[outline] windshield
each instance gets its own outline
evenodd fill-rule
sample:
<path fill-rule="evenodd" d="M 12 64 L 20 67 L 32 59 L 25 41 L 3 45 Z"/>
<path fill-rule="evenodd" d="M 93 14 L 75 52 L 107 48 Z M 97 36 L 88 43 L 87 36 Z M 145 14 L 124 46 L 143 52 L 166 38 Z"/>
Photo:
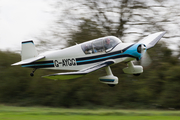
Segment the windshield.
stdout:
<path fill-rule="evenodd" d="M 117 44 L 121 43 L 120 39 L 116 38 L 118 37 L 111 36 L 110 37 L 106 37 L 104 40 L 104 47 L 106 52 L 108 52 L 112 50 Z"/>
<path fill-rule="evenodd" d="M 102 52 L 108 52 L 112 50 L 117 44 L 122 43 L 120 39 L 116 37 L 112 36 L 110 36 L 106 37 L 97 39 L 87 42 L 83 43 L 81 47 L 85 54 L 90 54 Z"/>

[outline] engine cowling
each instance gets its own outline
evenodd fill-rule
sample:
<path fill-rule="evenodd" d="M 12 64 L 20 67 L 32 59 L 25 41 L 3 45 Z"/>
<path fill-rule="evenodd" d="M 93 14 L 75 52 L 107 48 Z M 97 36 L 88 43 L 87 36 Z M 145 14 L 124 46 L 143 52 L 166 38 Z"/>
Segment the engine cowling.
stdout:
<path fill-rule="evenodd" d="M 109 75 L 105 76 L 99 77 L 100 82 L 107 84 L 109 84 L 113 85 L 118 84 L 118 77 L 112 75 Z"/>

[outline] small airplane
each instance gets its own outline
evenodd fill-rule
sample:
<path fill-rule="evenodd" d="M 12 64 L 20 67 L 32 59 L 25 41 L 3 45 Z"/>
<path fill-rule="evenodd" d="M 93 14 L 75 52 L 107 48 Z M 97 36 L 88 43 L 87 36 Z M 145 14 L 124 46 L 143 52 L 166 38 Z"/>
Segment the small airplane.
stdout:
<path fill-rule="evenodd" d="M 76 78 L 81 77 L 87 74 L 105 67 L 107 74 L 106 76 L 99 77 L 100 82 L 107 84 L 112 87 L 118 84 L 118 77 L 114 76 L 111 70 L 110 66 L 122 62 L 127 63 L 127 67 L 123 69 L 123 73 L 132 74 L 137 76 L 143 73 L 143 64 L 149 64 L 146 55 L 146 50 L 153 47 L 163 36 L 167 32 L 156 32 L 158 33 L 151 34 L 143 39 L 136 43 L 124 43 L 118 38 L 114 36 L 109 36 L 96 39 L 69 47 L 64 49 L 38 54 L 33 41 L 26 41 L 22 42 L 21 61 L 16 63 L 12 64 L 12 66 L 16 65 L 20 65 L 23 67 L 33 68 L 33 72 L 29 75 L 34 76 L 35 71 L 40 68 L 44 69 L 63 70 L 73 70 L 73 72 L 58 73 L 49 75 L 43 76 L 45 78 L 57 80 L 61 80 L 72 79 Z M 133 64 L 133 60 L 142 60 L 142 66 Z"/>

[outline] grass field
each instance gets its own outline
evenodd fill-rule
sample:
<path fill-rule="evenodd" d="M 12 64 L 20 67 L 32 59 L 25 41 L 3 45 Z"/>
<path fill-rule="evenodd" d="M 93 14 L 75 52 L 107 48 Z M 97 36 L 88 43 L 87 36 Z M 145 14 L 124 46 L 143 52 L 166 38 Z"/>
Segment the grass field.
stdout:
<path fill-rule="evenodd" d="M 109 109 L 70 109 L 58 108 L 38 107 L 18 107 L 10 106 L 0 105 L 0 120 L 58 120 L 56 119 L 65 120 L 112 120 L 138 120 L 152 120 L 150 119 L 157 120 L 180 120 L 180 111 L 176 111 L 174 110 L 170 111 L 148 110 L 129 110 Z"/>

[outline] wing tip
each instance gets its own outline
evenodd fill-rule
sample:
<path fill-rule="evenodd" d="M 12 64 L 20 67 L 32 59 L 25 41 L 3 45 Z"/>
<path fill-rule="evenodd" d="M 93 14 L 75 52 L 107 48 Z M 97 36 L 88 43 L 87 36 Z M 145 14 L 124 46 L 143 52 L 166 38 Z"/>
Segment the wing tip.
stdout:
<path fill-rule="evenodd" d="M 59 80 L 54 78 L 55 77 L 51 77 L 56 75 L 46 75 L 41 77 L 43 78 L 55 80 Z"/>
<path fill-rule="evenodd" d="M 13 63 L 15 64 L 11 64 L 11 66 L 15 66 L 19 64 L 17 63 Z"/>
<path fill-rule="evenodd" d="M 165 33 L 166 35 L 166 31 L 162 31 L 162 37 Z"/>

